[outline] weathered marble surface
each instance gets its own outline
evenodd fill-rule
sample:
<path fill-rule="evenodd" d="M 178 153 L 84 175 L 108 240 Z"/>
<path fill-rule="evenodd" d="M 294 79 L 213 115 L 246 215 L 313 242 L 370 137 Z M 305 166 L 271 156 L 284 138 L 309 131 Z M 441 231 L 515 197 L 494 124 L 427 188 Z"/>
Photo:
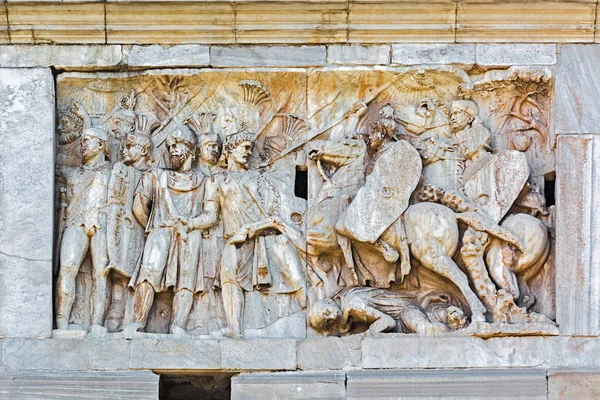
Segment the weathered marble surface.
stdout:
<path fill-rule="evenodd" d="M 390 59 L 391 49 L 389 45 L 330 45 L 327 49 L 327 61 L 329 64 L 348 65 L 385 65 L 390 63 Z"/>
<path fill-rule="evenodd" d="M 157 398 L 159 391 L 159 376 L 149 371 L 107 372 L 70 372 L 66 373 L 52 372 L 0 372 L 0 397 L 18 400 L 49 399 L 63 399 L 68 400 L 85 399 L 96 400 L 123 399 L 148 400 Z"/>
<path fill-rule="evenodd" d="M 5 67 L 25 68 L 28 67 L 54 67 L 60 69 L 108 69 L 117 67 L 123 60 L 123 50 L 121 45 L 100 45 L 92 46 L 76 45 L 68 46 L 46 45 L 29 46 L 25 45 L 17 45 L 13 46 L 0 46 L 0 66 Z"/>
<path fill-rule="evenodd" d="M 128 51 L 126 59 L 127 64 L 134 67 L 156 67 L 185 66 L 208 66 L 210 61 L 209 46 L 193 45 L 182 45 L 170 47 L 164 47 L 159 45 L 145 46 L 139 46 L 135 45 Z"/>
<path fill-rule="evenodd" d="M 84 371 L 88 370 L 115 371 L 134 369 L 148 369 L 174 372 L 184 370 L 271 371 L 383 369 L 470 368 L 519 368 L 600 369 L 600 362 L 596 356 L 600 348 L 600 341 L 596 338 L 568 337 L 497 337 L 485 339 L 474 337 L 417 337 L 413 335 L 381 334 L 375 337 L 353 336 L 341 339 L 339 344 L 332 344 L 333 338 L 317 339 L 313 341 L 299 341 L 287 339 L 211 340 L 165 337 L 160 339 L 150 338 L 131 340 L 120 338 L 90 339 L 2 339 L 0 352 L 3 369 L 7 371 Z M 318 350 L 319 356 L 309 359 Z"/>
<path fill-rule="evenodd" d="M 600 332 L 600 293 L 598 263 L 600 239 L 598 233 L 598 211 L 597 203 L 600 198 L 600 187 L 598 180 L 600 171 L 598 161 L 600 154 L 600 137 L 595 135 L 566 135 L 558 137 L 557 150 L 557 168 L 556 187 L 557 207 L 556 222 L 557 226 L 556 237 L 557 252 L 556 267 L 557 296 L 556 301 L 557 320 L 562 334 L 572 335 L 597 336 Z"/>
<path fill-rule="evenodd" d="M 0 289 L 2 293 L 0 304 L 0 337 L 49 337 L 52 327 L 52 269 L 54 224 L 52 211 L 54 199 L 54 156 L 50 149 L 54 147 L 54 79 L 49 69 L 0 69 L 0 96 L 3 105 L 0 111 L 0 198 Z"/>
<path fill-rule="evenodd" d="M 477 65 L 488 67 L 493 67 L 517 65 L 551 65 L 556 64 L 557 58 L 557 48 L 555 44 L 539 44 L 478 44 L 476 51 L 476 59 Z"/>
<path fill-rule="evenodd" d="M 392 60 L 393 63 L 408 65 L 431 64 L 459 64 L 469 66 L 475 64 L 475 44 L 394 44 L 392 48 L 393 55 Z"/>
<path fill-rule="evenodd" d="M 275 400 L 280 398 L 293 399 L 346 399 L 346 393 L 345 382 L 346 378 L 344 373 L 336 372 L 290 372 L 286 373 L 264 373 L 240 374 L 232 379 L 231 400 L 271 399 Z"/>
<path fill-rule="evenodd" d="M 271 46 L 267 47 L 259 46 L 233 47 L 223 47 L 213 46 L 211 49 L 211 66 L 218 67 L 263 67 L 267 66 L 272 67 L 292 67 L 315 66 L 321 66 L 326 64 L 326 48 L 323 46 L 300 46 L 296 47 L 282 46 Z"/>
<path fill-rule="evenodd" d="M 597 370 L 583 369 L 570 369 L 556 370 L 557 369 L 548 371 L 548 400 L 581 399 L 589 400 L 598 398 L 600 395 L 600 375 Z"/>
<path fill-rule="evenodd" d="M 557 80 L 554 107 L 555 134 L 597 134 L 600 121 L 600 112 L 597 106 L 597 101 L 600 91 L 596 79 L 597 74 L 596 67 L 600 58 L 600 45 L 561 45 L 557 72 Z"/>
<path fill-rule="evenodd" d="M 57 288 L 57 337 L 67 337 L 66 329 L 89 329 L 92 338 L 123 331 L 126 338 L 138 338 L 136 331 L 199 338 L 305 338 L 307 320 L 310 334 L 402 332 L 431 336 L 455 330 L 457 335 L 554 335 L 553 290 L 544 277 L 552 275 L 549 211 L 543 194 L 544 178 L 554 171 L 549 109 L 552 75 L 548 69 L 527 67 L 493 70 L 475 78 L 454 65 L 396 68 L 371 68 L 175 70 L 113 74 L 62 74 L 58 79 L 59 111 L 57 167 L 61 198 L 57 216 L 61 257 Z M 299 65 L 325 55 L 322 47 L 274 47 L 221 48 L 229 63 L 261 64 Z M 105 235 L 107 254 L 87 258 L 86 240 L 92 252 Z M 195 47 L 174 47 L 172 51 L 197 51 Z M 136 47 L 132 51 L 169 51 Z M 95 191 L 102 194 L 90 200 L 85 196 Z M 80 227 L 94 224 L 93 233 Z"/>
<path fill-rule="evenodd" d="M 525 400 L 530 399 L 543 400 L 547 398 L 546 370 L 536 369 L 519 369 L 497 370 L 484 369 L 476 370 L 418 370 L 374 371 L 351 371 L 347 372 L 346 399 L 412 399 L 416 398 L 423 399 L 449 398 L 456 399 L 471 399 L 475 398 L 498 399 L 508 398 Z"/>

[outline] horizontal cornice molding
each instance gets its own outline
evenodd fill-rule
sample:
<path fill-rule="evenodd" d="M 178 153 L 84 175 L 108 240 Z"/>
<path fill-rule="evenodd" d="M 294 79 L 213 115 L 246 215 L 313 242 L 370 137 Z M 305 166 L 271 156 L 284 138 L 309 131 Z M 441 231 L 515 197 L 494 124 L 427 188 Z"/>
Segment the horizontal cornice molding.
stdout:
<path fill-rule="evenodd" d="M 519 0 L 508 1 L 498 0 L 309 0 L 299 1 L 281 0 L 189 1 L 183 0 L 161 1 L 151 0 L 139 1 L 113 0 L 80 2 L 68 0 L 0 0 L 0 44 L 179 44 L 186 43 L 209 44 L 316 44 L 339 43 L 457 43 L 516 42 L 591 43 L 595 42 L 597 0 L 551 1 Z"/>

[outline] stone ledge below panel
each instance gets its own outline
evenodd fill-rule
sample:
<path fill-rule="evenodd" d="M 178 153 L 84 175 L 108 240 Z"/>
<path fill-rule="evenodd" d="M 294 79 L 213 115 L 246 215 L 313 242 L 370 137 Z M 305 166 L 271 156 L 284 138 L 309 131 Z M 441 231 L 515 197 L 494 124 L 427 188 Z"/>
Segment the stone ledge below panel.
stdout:
<path fill-rule="evenodd" d="M 46 370 L 69 371 L 146 369 L 159 370 L 226 370 L 235 371 L 310 370 L 435 368 L 581 368 L 600 369 L 600 360 L 596 356 L 600 351 L 600 339 L 567 337 L 509 337 L 486 339 L 471 337 L 421 337 L 389 334 L 381 337 L 361 337 L 296 340 L 292 339 L 265 339 L 233 340 L 160 338 L 154 339 L 2 339 L 2 368 L 8 371 Z M 316 351 L 320 357 L 313 357 Z"/>

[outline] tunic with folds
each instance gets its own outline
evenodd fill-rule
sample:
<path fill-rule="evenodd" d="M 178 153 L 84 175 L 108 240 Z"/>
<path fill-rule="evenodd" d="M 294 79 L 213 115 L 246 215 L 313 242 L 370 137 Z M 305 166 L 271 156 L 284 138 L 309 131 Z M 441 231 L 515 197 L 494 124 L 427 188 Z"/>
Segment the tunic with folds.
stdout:
<path fill-rule="evenodd" d="M 146 280 L 151 283 L 157 292 L 163 291 L 172 286 L 175 291 L 186 289 L 196 292 L 200 292 L 204 289 L 197 284 L 203 280 L 197 280 L 199 263 L 198 262 L 202 239 L 200 231 L 196 230 L 187 233 L 181 221 L 181 217 L 189 220 L 201 213 L 203 186 L 203 177 L 195 172 L 186 173 L 167 170 L 154 169 L 144 175 L 136 191 L 134 207 L 144 209 L 148 219 L 146 230 L 148 235 L 141 263 L 133 274 L 130 285 L 133 286 Z"/>

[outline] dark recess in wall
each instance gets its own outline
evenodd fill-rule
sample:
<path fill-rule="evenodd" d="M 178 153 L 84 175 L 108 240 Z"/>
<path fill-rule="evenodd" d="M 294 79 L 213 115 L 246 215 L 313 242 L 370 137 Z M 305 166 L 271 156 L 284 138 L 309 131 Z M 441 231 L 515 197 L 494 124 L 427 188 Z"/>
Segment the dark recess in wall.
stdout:
<path fill-rule="evenodd" d="M 216 373 L 181 375 L 160 375 L 159 388 L 159 400 L 196 400 L 200 399 L 207 400 L 226 400 L 230 399 L 231 391 L 231 378 L 235 373 L 214 372 Z"/>
<path fill-rule="evenodd" d="M 307 170 L 300 167 L 296 167 L 295 182 L 295 196 L 300 198 L 307 199 L 308 195 L 308 177 Z"/>

